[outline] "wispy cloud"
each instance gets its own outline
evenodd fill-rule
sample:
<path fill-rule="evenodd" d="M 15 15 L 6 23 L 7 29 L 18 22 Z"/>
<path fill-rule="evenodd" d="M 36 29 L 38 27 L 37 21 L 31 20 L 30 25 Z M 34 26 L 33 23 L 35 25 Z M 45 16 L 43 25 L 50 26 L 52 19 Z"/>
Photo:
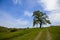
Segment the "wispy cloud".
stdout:
<path fill-rule="evenodd" d="M 59 20 L 60 15 L 60 11 L 59 11 L 60 9 L 60 5 L 59 0 L 38 0 L 38 3 L 41 4 L 41 5 L 44 9 L 46 11 L 50 11 L 49 14 L 47 13 L 49 17 L 49 19 L 50 19 L 52 24 L 50 25 L 60 25 L 60 18 Z"/>
<path fill-rule="evenodd" d="M 21 4 L 22 3 L 21 0 L 12 0 L 14 4 Z"/>
<path fill-rule="evenodd" d="M 0 22 L 0 26 L 12 27 L 16 27 L 19 28 L 17 27 L 23 28 L 29 26 L 29 21 L 24 19 L 25 18 L 17 18 L 19 19 L 14 18 L 7 12 L 0 12 L 0 16 L 1 14 L 0 19 L 1 19 Z"/>
<path fill-rule="evenodd" d="M 53 26 L 54 25 L 60 25 L 60 17 L 59 19 L 60 15 L 60 12 L 58 11 L 54 11 L 52 12 L 48 15 L 50 20 Z"/>
<path fill-rule="evenodd" d="M 51 11 L 55 10 L 59 7 L 58 0 L 38 0 L 38 3 L 42 5 L 41 6 L 45 9 L 43 10 Z"/>
<path fill-rule="evenodd" d="M 32 16 L 33 13 L 28 11 L 24 11 L 24 15 L 29 17 L 33 17 Z"/>

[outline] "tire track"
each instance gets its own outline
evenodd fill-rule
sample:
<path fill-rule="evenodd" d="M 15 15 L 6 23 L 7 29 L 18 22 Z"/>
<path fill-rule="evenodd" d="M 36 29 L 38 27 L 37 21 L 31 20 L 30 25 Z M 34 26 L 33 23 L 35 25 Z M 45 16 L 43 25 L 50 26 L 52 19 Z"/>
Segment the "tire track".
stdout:
<path fill-rule="evenodd" d="M 50 33 L 47 28 L 47 40 L 52 40 Z"/>
<path fill-rule="evenodd" d="M 41 38 L 42 31 L 42 29 L 35 38 L 34 40 L 39 40 L 40 36 Z"/>

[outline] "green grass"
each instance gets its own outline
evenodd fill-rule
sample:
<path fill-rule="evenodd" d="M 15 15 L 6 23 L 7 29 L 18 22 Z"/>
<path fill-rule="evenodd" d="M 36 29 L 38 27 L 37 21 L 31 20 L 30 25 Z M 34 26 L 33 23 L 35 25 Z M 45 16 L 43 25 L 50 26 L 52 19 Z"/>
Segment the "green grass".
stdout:
<path fill-rule="evenodd" d="M 34 38 L 35 34 L 36 36 L 37 34 L 38 33 L 40 29 L 23 29 L 25 30 L 20 30 L 15 32 L 5 33 L 0 33 L 0 40 L 25 40 Z"/>
<path fill-rule="evenodd" d="M 9 31 L 6 30 L 4 29 L 2 27 L 3 31 L 2 30 L 0 30 L 1 31 L 0 33 L 0 40 L 34 40 L 35 38 L 38 34 L 40 32 L 40 30 L 42 30 L 42 34 L 41 34 L 41 37 L 39 38 L 39 40 L 47 40 L 46 37 L 47 36 L 47 31 L 46 28 L 28 28 L 28 29 L 18 29 L 17 31 L 14 31 L 14 32 L 10 32 L 10 28 Z M 52 27 L 48 27 L 47 29 L 48 29 L 51 35 L 52 40 L 60 40 L 60 26 L 52 26 Z M 0 28 L 1 29 L 1 28 Z M 7 29 L 8 29 L 8 28 Z M 4 30 L 5 30 L 5 31 Z"/>
<path fill-rule="evenodd" d="M 33 30 L 29 33 L 22 36 L 20 36 L 10 39 L 11 40 L 33 40 L 40 30 L 41 29 L 31 29 Z"/>
<path fill-rule="evenodd" d="M 54 26 L 56 27 L 52 27 L 48 28 L 50 33 L 51 33 L 52 40 L 60 40 L 60 26 Z"/>

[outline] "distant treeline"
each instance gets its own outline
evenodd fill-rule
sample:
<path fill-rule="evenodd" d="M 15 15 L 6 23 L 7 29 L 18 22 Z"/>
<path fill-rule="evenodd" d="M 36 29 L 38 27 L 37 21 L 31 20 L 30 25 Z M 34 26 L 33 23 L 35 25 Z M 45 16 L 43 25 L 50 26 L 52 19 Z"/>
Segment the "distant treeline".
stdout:
<path fill-rule="evenodd" d="M 0 32 L 14 32 L 20 30 L 24 30 L 22 28 L 9 28 L 1 26 L 0 27 Z M 26 28 L 24 28 L 25 31 Z"/>

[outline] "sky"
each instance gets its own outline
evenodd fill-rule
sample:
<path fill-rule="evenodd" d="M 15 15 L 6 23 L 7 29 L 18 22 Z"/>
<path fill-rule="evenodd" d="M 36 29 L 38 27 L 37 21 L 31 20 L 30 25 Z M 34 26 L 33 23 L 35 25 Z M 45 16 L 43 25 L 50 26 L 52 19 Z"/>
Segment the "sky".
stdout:
<path fill-rule="evenodd" d="M 42 12 L 47 14 L 51 22 L 51 25 L 60 25 L 60 17 L 59 19 L 60 15 L 60 0 L 0 0 L 0 26 L 4 26 L 10 28 L 22 28 L 33 27 L 33 19 L 32 15 L 34 11 L 38 10 L 42 11 Z"/>

